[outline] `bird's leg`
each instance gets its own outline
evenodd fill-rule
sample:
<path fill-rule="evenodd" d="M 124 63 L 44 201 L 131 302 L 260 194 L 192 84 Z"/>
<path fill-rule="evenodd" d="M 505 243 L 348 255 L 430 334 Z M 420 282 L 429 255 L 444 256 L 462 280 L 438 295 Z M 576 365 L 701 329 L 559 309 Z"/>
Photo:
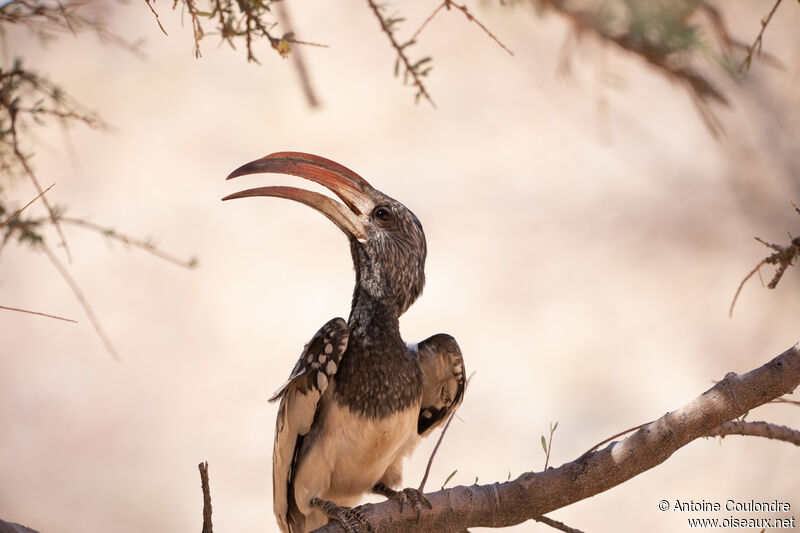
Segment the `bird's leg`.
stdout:
<path fill-rule="evenodd" d="M 356 533 L 373 532 L 372 528 L 359 508 L 354 508 L 335 505 L 334 503 L 315 497 L 310 502 L 312 506 L 317 508 L 328 517 L 335 520 L 340 523 L 347 533 Z"/>
<path fill-rule="evenodd" d="M 432 509 L 432 506 L 424 494 L 420 490 L 412 488 L 406 488 L 401 491 L 396 491 L 383 483 L 378 482 L 372 489 L 372 492 L 383 496 L 389 499 L 395 500 L 400 503 L 401 514 L 405 504 L 408 500 L 416 512 L 418 521 L 421 520 L 422 506 L 425 505 L 428 509 Z"/>

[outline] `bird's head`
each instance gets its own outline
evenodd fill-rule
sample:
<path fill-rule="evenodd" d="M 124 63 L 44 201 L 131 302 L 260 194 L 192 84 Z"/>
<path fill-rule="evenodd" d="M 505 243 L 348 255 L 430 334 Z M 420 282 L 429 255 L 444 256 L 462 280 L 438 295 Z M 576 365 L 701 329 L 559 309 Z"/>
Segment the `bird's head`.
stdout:
<path fill-rule="evenodd" d="M 424 266 L 426 255 L 426 242 L 421 224 L 414 214 L 399 202 L 372 187 L 368 182 L 351 170 L 330 160 L 310 154 L 294 152 L 278 152 L 246 164 L 231 173 L 227 179 L 255 173 L 274 173 L 295 175 L 318 183 L 332 191 L 343 203 L 315 192 L 289 186 L 268 186 L 249 189 L 227 196 L 222 200 L 258 196 L 269 196 L 293 200 L 311 207 L 324 215 L 335 224 L 348 236 L 356 274 L 356 287 L 366 292 L 374 298 L 393 303 L 398 316 L 407 310 L 421 293 L 424 285 Z"/>

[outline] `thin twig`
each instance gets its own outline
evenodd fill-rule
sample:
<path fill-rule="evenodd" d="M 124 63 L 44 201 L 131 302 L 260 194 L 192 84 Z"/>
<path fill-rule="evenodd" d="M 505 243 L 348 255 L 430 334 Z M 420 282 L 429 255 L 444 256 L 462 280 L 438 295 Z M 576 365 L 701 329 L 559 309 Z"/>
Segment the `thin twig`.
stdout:
<path fill-rule="evenodd" d="M 732 316 L 734 306 L 745 282 L 757 272 L 760 274 L 760 267 L 766 264 L 778 265 L 772 279 L 766 286 L 770 289 L 775 289 L 789 266 L 792 266 L 800 253 L 800 237 L 793 237 L 788 246 L 786 246 L 770 243 L 758 237 L 754 237 L 757 241 L 776 252 L 761 260 L 756 266 L 741 282 L 733 298 L 729 311 L 729 317 Z M 794 204 L 792 204 L 799 215 L 800 211 Z"/>
<path fill-rule="evenodd" d="M 121 362 L 121 358 L 103 329 L 98 319 L 79 286 L 56 256 L 44 242 L 39 242 L 37 245 L 47 256 L 65 281 L 70 287 L 86 313 L 96 332 L 101 339 L 107 350 L 115 361 Z"/>
<path fill-rule="evenodd" d="M 36 315 L 51 318 L 60 320 L 72 323 L 77 323 L 77 321 L 72 319 L 66 318 L 60 316 L 43 313 L 35 311 L 28 310 L 0 305 L 0 309 L 3 309 L 18 312 Z"/>
<path fill-rule="evenodd" d="M 159 15 L 155 10 L 151 3 L 151 0 L 145 0 L 146 3 L 155 17 L 160 29 L 165 34 L 163 35 L 168 36 L 168 34 L 161 22 L 160 19 Z"/>
<path fill-rule="evenodd" d="M 437 6 L 434 10 L 423 22 L 420 26 L 414 33 L 410 39 L 414 42 L 428 24 L 438 13 L 440 11 L 447 5 L 447 1 L 443 1 L 442 3 Z"/>
<path fill-rule="evenodd" d="M 731 420 L 724 423 L 708 432 L 707 436 L 715 436 L 724 437 L 728 435 L 757 436 L 770 439 L 783 441 L 800 447 L 800 431 L 786 426 L 782 426 L 762 421 L 754 422 L 745 422 L 737 420 Z"/>
<path fill-rule="evenodd" d="M 735 293 L 729 308 L 729 317 L 732 317 L 733 312 L 735 304 L 744 285 L 761 267 L 767 263 L 767 259 L 763 259 L 743 278 L 738 287 Z"/>
<path fill-rule="evenodd" d="M 558 425 L 557 421 L 554 426 L 551 421 L 549 428 L 550 434 L 549 432 L 549 437 L 548 441 L 545 446 L 544 436 L 542 436 L 542 443 L 545 447 L 546 459 L 543 470 L 547 470 L 551 451 L 553 435 Z"/>
<path fill-rule="evenodd" d="M 515 54 L 499 40 L 488 28 L 471 14 L 466 6 L 467 5 L 460 5 L 455 3 L 450 0 L 444 0 L 447 7 L 453 6 L 462 12 L 470 22 L 474 22 L 476 24 L 492 39 L 503 49 L 512 56 Z"/>
<path fill-rule="evenodd" d="M 208 471 L 208 462 L 200 462 L 198 466 L 200 471 L 202 492 L 203 492 L 203 518 L 202 533 L 213 533 L 212 518 L 211 520 L 212 511 Z"/>
<path fill-rule="evenodd" d="M 4 227 L 11 222 L 17 218 L 21 213 L 38 199 L 51 189 L 55 184 L 55 182 L 41 192 L 33 199 L 20 209 L 13 215 L 8 219 L 0 225 L 0 228 Z"/>
<path fill-rule="evenodd" d="M 457 4 L 451 0 L 443 0 L 443 2 L 435 8 L 433 12 L 428 16 L 414 33 L 412 36 L 411 41 L 415 41 L 419 35 L 432 19 L 444 8 L 451 9 L 449 8 L 454 7 L 463 13 L 470 22 L 474 22 L 476 24 L 492 39 L 503 49 L 512 56 L 515 54 L 507 47 L 482 23 L 470 13 L 466 5 L 461 5 Z"/>
<path fill-rule="evenodd" d="M 400 45 L 396 40 L 393 32 L 380 12 L 380 8 L 374 0 L 366 0 L 371 9 L 379 21 L 382 29 L 387 36 L 392 46 L 396 51 L 398 55 L 398 59 L 403 62 L 406 69 L 406 74 L 411 76 L 414 85 L 418 91 L 418 96 L 423 96 L 435 108 L 437 107 L 426 89 L 417 70 L 410 62 L 403 49 L 414 41 L 409 41 L 404 45 Z"/>
<path fill-rule="evenodd" d="M 782 0 L 776 0 L 776 1 L 772 8 L 766 17 L 761 20 L 761 28 L 756 38 L 749 48 L 747 54 L 743 60 L 737 72 L 740 74 L 747 68 L 749 69 L 753 56 L 753 55 L 757 47 L 760 56 L 760 51 L 763 40 L 763 34 L 773 15 L 776 11 Z"/>
<path fill-rule="evenodd" d="M 432 463 L 447 430 L 455 415 L 455 412 L 453 412 L 448 419 L 443 428 L 438 440 L 430 456 L 426 466 L 425 472 L 418 489 L 420 493 L 424 492 L 424 487 L 428 478 L 432 464 Z"/>
<path fill-rule="evenodd" d="M 796 400 L 790 400 L 786 398 L 777 398 L 768 403 L 783 403 L 792 405 L 798 407 L 800 407 L 800 401 Z"/>
<path fill-rule="evenodd" d="M 719 9 L 705 1 L 701 1 L 697 6 L 705 12 L 722 50 L 727 54 L 731 55 L 735 51 L 746 51 L 750 48 L 748 44 L 732 36 L 724 22 L 722 15 Z M 759 56 L 762 61 L 777 68 L 782 68 L 783 65 L 779 59 L 773 55 L 760 49 Z"/>
<path fill-rule="evenodd" d="M 190 15 L 193 33 L 193 37 L 195 45 L 195 57 L 198 58 L 202 57 L 199 41 L 203 38 L 203 31 L 198 18 L 197 10 L 194 5 L 194 0 L 184 0 L 185 5 L 186 5 Z"/>
<path fill-rule="evenodd" d="M 445 424 L 434 448 L 429 458 L 424 475 L 419 486 L 419 492 L 424 492 L 424 487 L 430 472 L 431 466 L 438 449 L 441 444 L 449 426 L 453 419 L 456 415 L 456 411 L 453 411 Z M 471 381 L 471 380 L 475 374 L 475 370 L 468 377 L 465 382 L 464 387 L 465 393 Z"/>
<path fill-rule="evenodd" d="M 638 430 L 652 423 L 654 421 L 650 421 L 628 429 L 611 436 L 599 443 L 593 446 L 588 450 L 581 455 L 579 459 L 584 457 L 590 454 L 598 448 L 603 445 L 621 436 Z"/>
<path fill-rule="evenodd" d="M 545 524 L 555 529 L 562 531 L 566 533 L 582 533 L 580 530 L 570 527 L 561 522 L 551 519 L 545 516 L 540 516 L 533 519 L 537 521 Z"/>

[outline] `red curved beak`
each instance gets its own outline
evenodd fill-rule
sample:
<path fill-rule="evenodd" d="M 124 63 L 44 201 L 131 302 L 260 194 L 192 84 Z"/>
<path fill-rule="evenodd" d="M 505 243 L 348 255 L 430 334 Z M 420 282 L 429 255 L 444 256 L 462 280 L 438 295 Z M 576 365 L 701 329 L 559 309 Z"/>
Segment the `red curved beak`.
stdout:
<path fill-rule="evenodd" d="M 367 239 L 365 219 L 375 206 L 370 194 L 373 189 L 368 182 L 351 170 L 328 159 L 311 154 L 296 152 L 277 152 L 241 166 L 230 174 L 227 179 L 255 173 L 274 173 L 294 175 L 313 181 L 327 188 L 343 201 L 345 206 L 331 198 L 315 192 L 293 187 L 279 186 L 269 186 L 249 189 L 226 196 L 221 200 L 258 196 L 268 196 L 289 199 L 308 205 L 324 215 L 341 229 L 362 242 Z"/>

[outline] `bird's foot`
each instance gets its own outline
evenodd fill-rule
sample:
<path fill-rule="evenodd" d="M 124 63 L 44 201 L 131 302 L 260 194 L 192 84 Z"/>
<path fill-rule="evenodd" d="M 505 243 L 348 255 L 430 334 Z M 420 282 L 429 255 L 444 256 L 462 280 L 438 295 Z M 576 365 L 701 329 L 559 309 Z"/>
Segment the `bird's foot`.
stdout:
<path fill-rule="evenodd" d="M 412 488 L 406 488 L 401 491 L 395 491 L 382 483 L 378 483 L 373 488 L 373 492 L 384 496 L 400 503 L 400 511 L 403 511 L 406 502 L 410 502 L 417 515 L 417 521 L 421 520 L 422 509 L 423 505 L 432 510 L 432 506 L 424 494 L 420 490 Z"/>
<path fill-rule="evenodd" d="M 340 523 L 347 533 L 372 533 L 373 530 L 360 508 L 354 508 L 335 505 L 334 503 L 318 498 L 313 498 L 310 503 L 330 518 Z"/>

